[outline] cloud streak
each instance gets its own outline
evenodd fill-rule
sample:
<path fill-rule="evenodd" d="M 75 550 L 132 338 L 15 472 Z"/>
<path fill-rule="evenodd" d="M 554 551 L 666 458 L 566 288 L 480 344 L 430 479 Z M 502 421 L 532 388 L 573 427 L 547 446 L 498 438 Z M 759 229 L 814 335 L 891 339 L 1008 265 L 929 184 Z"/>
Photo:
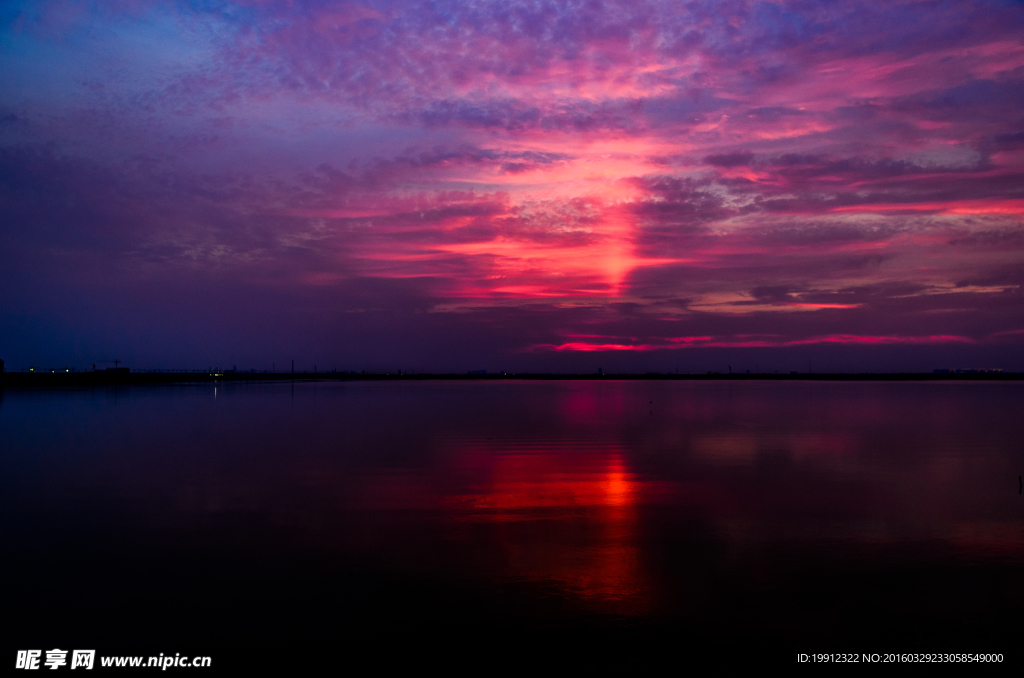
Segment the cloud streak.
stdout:
<path fill-rule="evenodd" d="M 830 335 L 797 340 L 779 340 L 712 337 L 708 336 L 696 337 L 665 337 L 667 343 L 655 344 L 642 343 L 638 344 L 573 342 L 556 345 L 535 345 L 531 350 L 576 351 L 647 351 L 670 350 L 690 348 L 773 348 L 803 346 L 821 344 L 846 344 L 874 346 L 900 344 L 918 345 L 959 343 L 970 344 L 976 343 L 972 338 L 950 335 L 916 336 L 879 336 Z"/>

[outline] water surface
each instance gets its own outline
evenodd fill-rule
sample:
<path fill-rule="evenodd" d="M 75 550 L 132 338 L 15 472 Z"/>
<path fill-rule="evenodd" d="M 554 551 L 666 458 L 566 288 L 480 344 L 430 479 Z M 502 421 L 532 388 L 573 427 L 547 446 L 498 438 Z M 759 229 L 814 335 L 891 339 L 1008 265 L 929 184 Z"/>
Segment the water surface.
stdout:
<path fill-rule="evenodd" d="M 682 646 L 764 653 L 788 665 L 797 652 L 1002 652 L 1012 657 L 1021 628 L 1024 503 L 1017 478 L 1024 470 L 1024 385 L 1009 383 L 557 381 L 459 382 L 326 382 L 4 391 L 0 403 L 5 560 L 10 567 L 4 607 L 17 622 L 10 647 L 97 646 L 101 653 L 192 652 L 212 655 L 220 665 L 318 663 L 383 651 L 387 661 L 468 661 L 467 645 L 513 661 L 548 654 L 598 662 L 677 653 Z"/>

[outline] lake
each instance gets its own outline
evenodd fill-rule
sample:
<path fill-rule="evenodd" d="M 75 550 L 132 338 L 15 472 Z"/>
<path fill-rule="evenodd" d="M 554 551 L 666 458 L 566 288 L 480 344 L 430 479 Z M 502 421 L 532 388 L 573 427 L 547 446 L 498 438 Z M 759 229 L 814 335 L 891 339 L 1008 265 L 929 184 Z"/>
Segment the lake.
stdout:
<path fill-rule="evenodd" d="M 508 381 L 472 381 L 251 383 L 0 391 L 0 458 L 6 579 L 3 605 L 10 627 L 5 649 L 96 648 L 98 655 L 208 654 L 215 668 L 350 666 L 367 659 L 382 667 L 442 665 L 486 671 L 543 660 L 575 667 L 623 662 L 637 669 L 667 657 L 682 666 L 708 654 L 758 665 L 797 665 L 797 653 L 1003 653 L 1007 662 L 1018 662 L 1024 555 L 1024 387 L 1023 383 L 687 381 Z"/>

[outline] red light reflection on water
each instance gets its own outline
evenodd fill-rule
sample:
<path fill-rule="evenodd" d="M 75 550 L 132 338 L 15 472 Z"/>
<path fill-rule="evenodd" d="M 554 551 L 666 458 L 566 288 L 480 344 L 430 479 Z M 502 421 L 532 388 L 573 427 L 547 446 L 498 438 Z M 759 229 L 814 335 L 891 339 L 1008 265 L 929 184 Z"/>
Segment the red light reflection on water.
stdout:
<path fill-rule="evenodd" d="M 457 512 L 458 519 L 491 524 L 503 556 L 502 575 L 513 580 L 523 580 L 556 586 L 596 611 L 618 614 L 642 614 L 650 608 L 649 578 L 645 575 L 637 538 L 638 518 L 636 513 L 645 485 L 630 471 L 618 449 L 593 452 L 553 448 L 506 451 L 478 448 L 468 454 L 489 459 L 489 473 L 466 494 L 448 497 L 448 506 Z"/>

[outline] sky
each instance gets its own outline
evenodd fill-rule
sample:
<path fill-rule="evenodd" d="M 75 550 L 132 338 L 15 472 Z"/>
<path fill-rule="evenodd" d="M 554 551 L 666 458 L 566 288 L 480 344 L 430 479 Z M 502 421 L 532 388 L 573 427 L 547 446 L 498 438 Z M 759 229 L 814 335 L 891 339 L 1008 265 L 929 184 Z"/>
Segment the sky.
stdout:
<path fill-rule="evenodd" d="M 1024 3 L 1019 0 L 909 1 L 536 1 L 386 2 L 35 0 L 0 3 L 0 351 L 8 369 L 107 366 L 114 358 L 133 368 L 319 369 L 435 372 L 488 371 L 926 371 L 947 367 L 1024 369 Z"/>

